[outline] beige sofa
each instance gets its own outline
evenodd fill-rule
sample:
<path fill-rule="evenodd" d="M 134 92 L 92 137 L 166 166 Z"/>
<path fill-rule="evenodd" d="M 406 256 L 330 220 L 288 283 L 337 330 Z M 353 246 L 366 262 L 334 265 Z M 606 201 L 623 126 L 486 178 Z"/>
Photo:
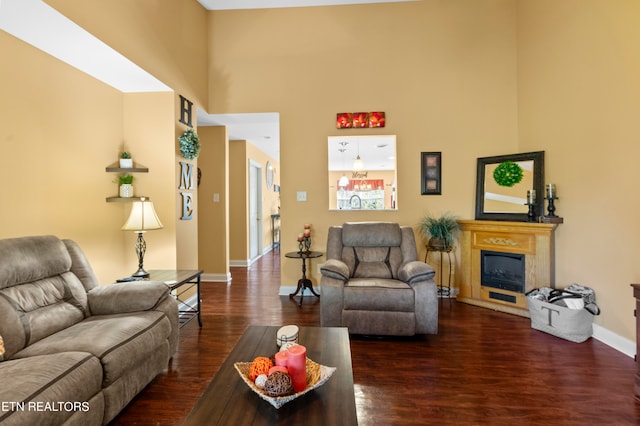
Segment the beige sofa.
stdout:
<path fill-rule="evenodd" d="M 86 258 L 76 243 L 50 235 L 0 240 L 0 334 L 4 347 L 0 347 L 0 410 L 0 425 L 103 425 L 111 420 L 152 380 L 167 368 L 169 360 L 176 352 L 178 343 L 178 308 L 166 285 L 160 282 L 139 282 L 100 286 Z"/>
<path fill-rule="evenodd" d="M 417 259 L 416 243 L 412 228 L 388 222 L 360 222 L 331 227 L 328 232 L 326 263 L 321 266 L 321 326 L 347 326 L 351 334 L 407 336 L 417 334 L 438 334 L 438 300 L 433 268 Z"/>

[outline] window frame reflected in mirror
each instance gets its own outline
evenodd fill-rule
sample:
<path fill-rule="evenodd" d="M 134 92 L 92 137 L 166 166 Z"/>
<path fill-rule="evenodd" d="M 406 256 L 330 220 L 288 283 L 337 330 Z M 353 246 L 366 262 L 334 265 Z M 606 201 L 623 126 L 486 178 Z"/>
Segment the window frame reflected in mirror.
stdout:
<path fill-rule="evenodd" d="M 398 210 L 397 195 L 397 186 L 396 135 L 354 135 L 350 136 L 328 136 L 328 175 L 329 211 L 394 211 Z M 357 170 L 358 159 L 363 165 L 363 169 Z"/>

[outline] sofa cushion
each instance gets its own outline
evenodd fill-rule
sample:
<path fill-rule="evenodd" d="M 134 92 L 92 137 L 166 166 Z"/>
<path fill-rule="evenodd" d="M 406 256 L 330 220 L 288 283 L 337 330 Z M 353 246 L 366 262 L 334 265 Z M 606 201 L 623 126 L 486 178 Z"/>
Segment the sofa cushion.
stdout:
<path fill-rule="evenodd" d="M 6 410 L 0 410 L 0 425 L 58 425 L 63 423 L 75 413 L 79 411 L 104 410 L 102 405 L 95 407 L 88 403 L 95 395 L 101 392 L 102 369 L 99 360 L 90 354 L 81 352 L 66 352 L 54 354 L 30 357 L 25 359 L 9 360 L 0 364 L 0 401 L 4 402 Z"/>
<path fill-rule="evenodd" d="M 350 277 L 361 278 L 397 278 L 397 274 L 402 262 L 401 252 L 399 247 L 383 246 L 385 247 L 356 247 L 344 246 L 341 260 L 348 266 L 350 273 Z"/>
<path fill-rule="evenodd" d="M 71 258 L 63 242 L 55 236 L 35 236 L 0 240 L 0 289 L 31 282 L 69 271 L 71 266 Z"/>
<path fill-rule="evenodd" d="M 0 289 L 0 333 L 7 340 L 5 357 L 10 358 L 15 352 L 48 336 L 83 320 L 86 315 L 87 298 L 83 287 L 76 276 L 68 271 L 63 273 L 44 278 L 31 282 Z"/>
<path fill-rule="evenodd" d="M 399 224 L 387 222 L 348 222 L 343 224 L 342 237 L 342 242 L 344 246 L 365 247 L 392 246 L 400 246 L 402 241 L 402 233 Z"/>
<path fill-rule="evenodd" d="M 172 329 L 168 319 L 162 312 L 154 311 L 143 312 L 97 316 L 93 316 L 29 346 L 15 354 L 14 358 L 24 358 L 38 355 L 49 354 L 67 351 L 82 351 L 91 353 L 99 359 L 102 364 L 104 372 L 103 385 L 107 386 L 120 377 L 122 373 L 135 365 L 144 364 L 149 352 L 165 343 Z"/>
<path fill-rule="evenodd" d="M 343 282 L 347 282 L 350 277 L 350 273 L 349 269 L 345 263 L 339 260 L 335 259 L 330 259 L 322 265 L 320 269 L 323 276 L 325 276 L 339 280 Z"/>
<path fill-rule="evenodd" d="M 415 308 L 414 293 L 413 289 L 407 284 L 401 281 L 392 279 L 354 279 L 349 280 L 344 289 L 344 300 L 343 309 L 348 310 L 389 311 L 402 312 L 413 312 Z"/>
<path fill-rule="evenodd" d="M 160 303 L 169 296 L 169 287 L 164 282 L 156 281 L 142 281 L 144 282 L 121 283 L 99 286 L 91 290 L 88 294 L 88 304 L 93 315 L 106 315 L 118 313 L 138 312 L 153 309 Z"/>

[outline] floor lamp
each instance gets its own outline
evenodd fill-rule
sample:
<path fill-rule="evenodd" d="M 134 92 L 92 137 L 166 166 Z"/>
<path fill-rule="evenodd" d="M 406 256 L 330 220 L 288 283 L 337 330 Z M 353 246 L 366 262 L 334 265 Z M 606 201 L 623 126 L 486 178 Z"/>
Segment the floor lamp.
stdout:
<path fill-rule="evenodd" d="M 164 228 L 158 217 L 154 209 L 153 203 L 143 197 L 138 201 L 134 202 L 128 219 L 121 229 L 124 230 L 134 231 L 138 234 L 135 246 L 135 250 L 138 258 L 138 270 L 131 277 L 146 278 L 150 274 L 144 270 L 143 265 L 144 257 L 146 250 L 146 243 L 143 237 L 144 232 L 148 230 L 154 230 Z"/>

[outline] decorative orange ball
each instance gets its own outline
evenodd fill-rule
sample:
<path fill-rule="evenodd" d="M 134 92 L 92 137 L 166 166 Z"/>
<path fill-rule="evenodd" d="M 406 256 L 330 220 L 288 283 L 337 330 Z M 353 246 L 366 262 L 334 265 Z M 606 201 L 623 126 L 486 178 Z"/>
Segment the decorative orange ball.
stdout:
<path fill-rule="evenodd" d="M 249 372 L 249 376 L 250 380 L 255 382 L 256 378 L 261 374 L 268 375 L 268 373 L 273 364 L 269 358 L 265 357 L 256 357 L 253 361 L 250 367 Z"/>

